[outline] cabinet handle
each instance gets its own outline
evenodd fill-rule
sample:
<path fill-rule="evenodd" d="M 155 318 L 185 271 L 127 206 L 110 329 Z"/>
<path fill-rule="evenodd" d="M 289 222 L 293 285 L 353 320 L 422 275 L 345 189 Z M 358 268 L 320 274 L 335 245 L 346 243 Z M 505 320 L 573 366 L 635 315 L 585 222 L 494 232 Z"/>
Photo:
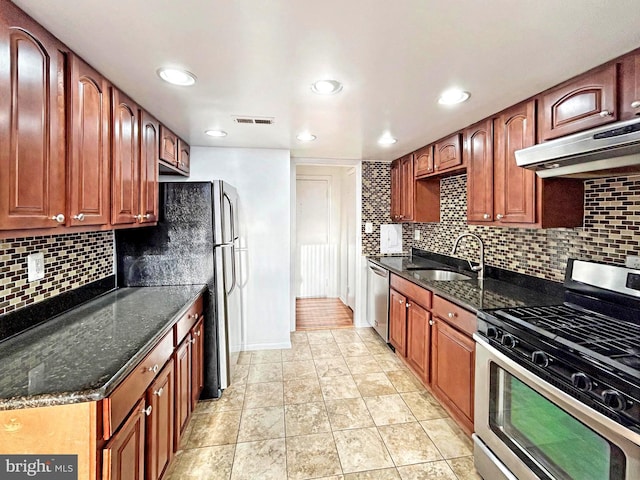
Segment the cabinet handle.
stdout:
<path fill-rule="evenodd" d="M 149 372 L 157 373 L 159 369 L 159 368 L 158 364 L 156 364 L 152 367 L 150 367 L 146 370 Z"/>
<path fill-rule="evenodd" d="M 192 344 L 194 344 L 198 341 L 196 339 L 192 339 L 188 341 Z"/>
<path fill-rule="evenodd" d="M 60 224 L 64 223 L 65 219 L 65 215 L 61 213 L 51 217 L 50 219 L 55 221 Z"/>
<path fill-rule="evenodd" d="M 606 117 L 613 116 L 613 112 L 612 112 L 608 110 L 604 110 L 599 113 L 600 117 L 604 118 Z"/>
<path fill-rule="evenodd" d="M 195 331 L 195 335 L 199 337 L 201 336 L 201 332 L 199 329 L 196 333 Z"/>
<path fill-rule="evenodd" d="M 483 216 L 484 219 L 487 220 L 491 218 L 490 214 L 486 213 Z"/>
<path fill-rule="evenodd" d="M 399 302 L 400 304 L 404 303 L 403 300 L 399 300 Z"/>
<path fill-rule="evenodd" d="M 631 103 L 631 108 L 640 108 L 640 100 L 636 100 Z"/>
<path fill-rule="evenodd" d="M 84 221 L 85 217 L 86 216 L 82 213 L 80 213 L 78 214 L 73 216 L 73 219 L 80 221 Z"/>
<path fill-rule="evenodd" d="M 434 325 L 434 321 L 433 320 L 429 320 L 429 325 L 433 326 Z"/>
<path fill-rule="evenodd" d="M 140 221 L 142 219 L 142 215 L 138 214 L 139 215 L 135 215 L 132 217 L 136 220 Z"/>
<path fill-rule="evenodd" d="M 143 218 L 147 220 L 151 218 L 153 216 L 150 214 L 145 214 Z"/>
<path fill-rule="evenodd" d="M 148 406 L 145 410 L 144 408 L 141 413 L 145 414 L 146 416 L 150 416 L 152 412 L 152 406 Z"/>
<path fill-rule="evenodd" d="M 496 217 L 499 221 L 500 220 L 504 218 L 504 215 L 501 214 L 497 214 Z"/>
<path fill-rule="evenodd" d="M 410 303 L 406 303 L 406 307 L 409 308 L 411 307 L 411 304 Z"/>
<path fill-rule="evenodd" d="M 457 316 L 456 313 L 452 312 L 449 312 L 447 315 L 449 319 L 453 319 Z"/>
<path fill-rule="evenodd" d="M 163 392 L 163 388 L 161 387 L 160 389 L 153 392 L 153 394 L 159 397 L 162 396 Z"/>

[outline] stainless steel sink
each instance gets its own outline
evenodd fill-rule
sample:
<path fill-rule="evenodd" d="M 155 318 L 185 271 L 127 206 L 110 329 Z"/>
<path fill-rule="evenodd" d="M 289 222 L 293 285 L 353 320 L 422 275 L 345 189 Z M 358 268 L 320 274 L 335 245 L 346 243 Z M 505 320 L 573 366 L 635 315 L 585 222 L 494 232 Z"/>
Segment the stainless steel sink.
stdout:
<path fill-rule="evenodd" d="M 426 270 L 412 271 L 412 273 L 416 279 L 438 281 L 446 281 L 467 280 L 471 280 L 474 278 L 457 272 L 446 270 L 430 269 Z"/>

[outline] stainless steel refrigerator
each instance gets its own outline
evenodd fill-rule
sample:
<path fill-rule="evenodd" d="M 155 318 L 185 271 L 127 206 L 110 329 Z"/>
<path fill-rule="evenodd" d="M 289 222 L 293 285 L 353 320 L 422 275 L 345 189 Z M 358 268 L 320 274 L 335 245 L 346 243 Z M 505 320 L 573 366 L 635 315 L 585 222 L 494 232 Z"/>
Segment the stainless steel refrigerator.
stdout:
<path fill-rule="evenodd" d="M 242 238 L 239 219 L 239 201 L 236 189 L 222 181 L 160 183 L 160 208 L 158 225 L 154 227 L 116 231 L 117 276 L 119 286 L 141 286 L 207 284 L 209 292 L 205 317 L 205 383 L 202 398 L 219 397 L 221 390 L 229 385 L 240 352 L 243 348 L 242 302 L 241 253 L 240 243 Z"/>

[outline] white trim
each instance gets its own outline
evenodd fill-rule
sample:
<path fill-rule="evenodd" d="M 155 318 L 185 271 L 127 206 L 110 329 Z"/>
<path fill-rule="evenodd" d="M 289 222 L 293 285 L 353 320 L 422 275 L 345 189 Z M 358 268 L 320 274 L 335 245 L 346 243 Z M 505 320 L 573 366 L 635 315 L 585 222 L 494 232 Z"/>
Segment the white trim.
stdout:
<path fill-rule="evenodd" d="M 274 343 L 262 344 L 251 344 L 245 345 L 245 349 L 242 351 L 268 350 L 283 349 L 291 349 L 291 341 L 287 342 Z"/>

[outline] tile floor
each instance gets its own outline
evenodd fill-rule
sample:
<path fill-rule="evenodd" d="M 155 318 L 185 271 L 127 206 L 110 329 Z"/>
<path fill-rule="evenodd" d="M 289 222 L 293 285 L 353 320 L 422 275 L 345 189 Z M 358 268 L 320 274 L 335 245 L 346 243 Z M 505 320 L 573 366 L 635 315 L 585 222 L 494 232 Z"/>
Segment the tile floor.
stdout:
<path fill-rule="evenodd" d="M 386 346 L 371 328 L 295 332 L 291 334 L 292 349 L 244 352 L 241 356 L 234 384 L 217 400 L 203 401 L 198 404 L 168 476 L 169 480 L 199 479 L 251 480 L 312 479 L 403 479 L 480 480 L 473 467 L 472 442 Z"/>

